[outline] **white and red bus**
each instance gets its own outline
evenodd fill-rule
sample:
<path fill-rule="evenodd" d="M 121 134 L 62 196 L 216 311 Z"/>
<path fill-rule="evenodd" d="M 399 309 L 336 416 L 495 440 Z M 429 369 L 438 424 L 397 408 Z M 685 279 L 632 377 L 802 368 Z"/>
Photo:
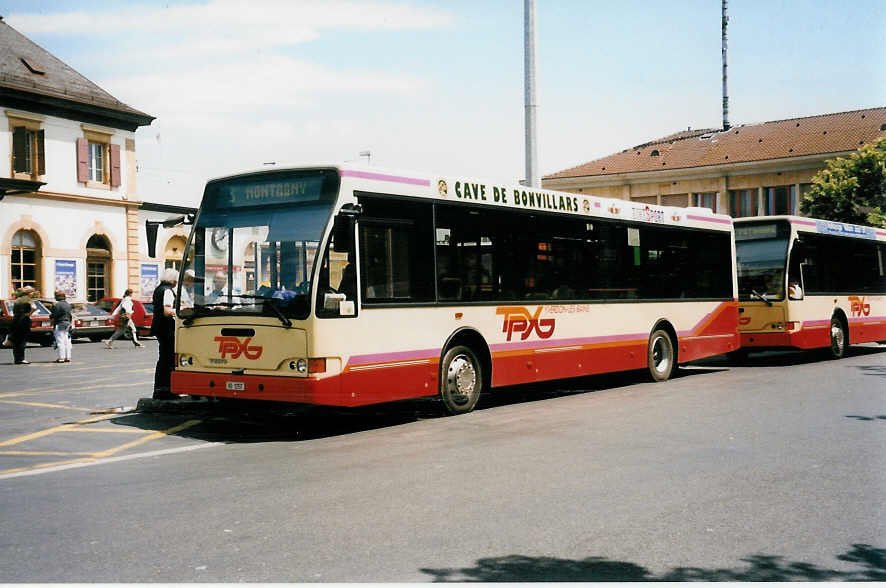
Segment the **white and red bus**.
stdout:
<path fill-rule="evenodd" d="M 699 208 L 672 208 L 444 176 L 345 165 L 262 170 L 209 181 L 189 240 L 183 268 L 194 270 L 193 306 L 177 309 L 175 394 L 243 398 L 343 406 L 353 406 L 437 395 L 450 414 L 469 412 L 482 392 L 495 387 L 647 367 L 654 380 L 666 380 L 677 364 L 735 350 L 739 343 L 733 224 L 730 218 Z"/>
<path fill-rule="evenodd" d="M 741 352 L 778 348 L 814 349 L 827 347 L 836 359 L 844 356 L 848 344 L 871 342 L 886 342 L 886 230 L 837 222 L 792 216 L 770 216 L 735 219 L 740 311 Z"/>

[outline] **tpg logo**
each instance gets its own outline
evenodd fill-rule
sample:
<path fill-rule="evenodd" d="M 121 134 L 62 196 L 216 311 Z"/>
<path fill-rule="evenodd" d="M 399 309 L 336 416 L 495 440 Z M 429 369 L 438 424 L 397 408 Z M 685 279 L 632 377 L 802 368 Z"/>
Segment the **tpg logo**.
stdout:
<path fill-rule="evenodd" d="M 521 333 L 521 340 L 526 340 L 534 330 L 541 339 L 546 339 L 552 337 L 555 327 L 555 319 L 539 319 L 543 306 L 539 306 L 536 310 L 534 315 L 530 313 L 528 309 L 524 307 L 497 307 L 496 314 L 504 315 L 503 328 L 503 332 L 507 334 L 507 341 L 511 341 L 513 332 Z"/>
<path fill-rule="evenodd" d="M 869 316 L 870 312 L 870 304 L 865 302 L 865 297 L 850 296 L 848 299 L 851 305 L 850 308 L 850 312 L 853 317 Z"/>
<path fill-rule="evenodd" d="M 259 346 L 247 346 L 251 340 L 249 336 L 241 343 L 237 337 L 229 336 L 218 336 L 213 339 L 219 343 L 218 349 L 222 359 L 226 359 L 226 354 L 231 353 L 230 359 L 236 359 L 243 355 L 250 360 L 256 360 L 262 355 L 263 347 Z"/>

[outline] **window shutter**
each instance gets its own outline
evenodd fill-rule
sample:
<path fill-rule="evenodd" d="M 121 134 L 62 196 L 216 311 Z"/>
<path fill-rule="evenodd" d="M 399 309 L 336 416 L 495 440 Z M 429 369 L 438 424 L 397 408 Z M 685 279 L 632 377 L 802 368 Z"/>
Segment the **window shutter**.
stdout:
<path fill-rule="evenodd" d="M 42 128 L 37 134 L 38 164 L 38 175 L 42 176 L 46 173 L 45 166 L 45 133 Z"/>
<path fill-rule="evenodd" d="M 89 177 L 88 164 L 88 141 L 84 138 L 77 138 L 77 182 L 87 182 Z"/>
<path fill-rule="evenodd" d="M 25 127 L 14 127 L 13 132 L 13 172 L 29 172 L 25 165 L 26 159 L 26 131 Z"/>
<path fill-rule="evenodd" d="M 121 185 L 121 170 L 120 145 L 114 144 L 110 144 L 110 165 L 111 169 L 110 178 L 110 184 L 113 188 Z"/>

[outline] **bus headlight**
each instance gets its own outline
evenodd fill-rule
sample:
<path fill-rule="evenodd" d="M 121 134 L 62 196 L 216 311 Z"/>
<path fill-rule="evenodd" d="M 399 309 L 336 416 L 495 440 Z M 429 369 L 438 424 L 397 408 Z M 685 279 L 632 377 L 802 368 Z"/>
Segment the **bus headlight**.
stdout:
<path fill-rule="evenodd" d="M 182 354 L 179 357 L 179 365 L 182 367 L 188 367 L 193 365 L 194 361 L 193 356 Z"/>
<path fill-rule="evenodd" d="M 303 358 L 296 361 L 295 364 L 295 368 L 297 372 L 303 374 L 307 373 L 308 367 L 308 360 Z"/>

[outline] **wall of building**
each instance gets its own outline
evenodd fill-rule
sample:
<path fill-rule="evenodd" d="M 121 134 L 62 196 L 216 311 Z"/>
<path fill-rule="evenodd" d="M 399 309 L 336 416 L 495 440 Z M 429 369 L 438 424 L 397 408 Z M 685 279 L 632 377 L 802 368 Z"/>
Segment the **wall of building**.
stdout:
<path fill-rule="evenodd" d="M 139 247 L 137 233 L 132 225 L 137 219 L 138 198 L 135 187 L 135 145 L 133 132 L 87 124 L 45 115 L 0 108 L 0 175 L 11 178 L 20 176 L 13 173 L 13 143 L 12 126 L 22 119 L 38 125 L 44 134 L 45 173 L 35 179 L 45 183 L 38 192 L 25 195 L 7 195 L 0 204 L 0 299 L 12 296 L 11 245 L 12 237 L 20 229 L 32 231 L 40 237 L 38 281 L 42 296 L 50 296 L 60 280 L 73 281 L 73 299 L 85 300 L 87 296 L 87 257 L 86 244 L 92 235 L 101 235 L 108 241 L 110 253 L 105 291 L 107 295 L 119 295 L 128 287 L 134 286 L 133 278 L 138 275 Z M 86 137 L 88 133 L 98 133 L 109 138 L 109 143 L 120 147 L 120 186 L 99 185 L 77 181 L 77 139 Z"/>

